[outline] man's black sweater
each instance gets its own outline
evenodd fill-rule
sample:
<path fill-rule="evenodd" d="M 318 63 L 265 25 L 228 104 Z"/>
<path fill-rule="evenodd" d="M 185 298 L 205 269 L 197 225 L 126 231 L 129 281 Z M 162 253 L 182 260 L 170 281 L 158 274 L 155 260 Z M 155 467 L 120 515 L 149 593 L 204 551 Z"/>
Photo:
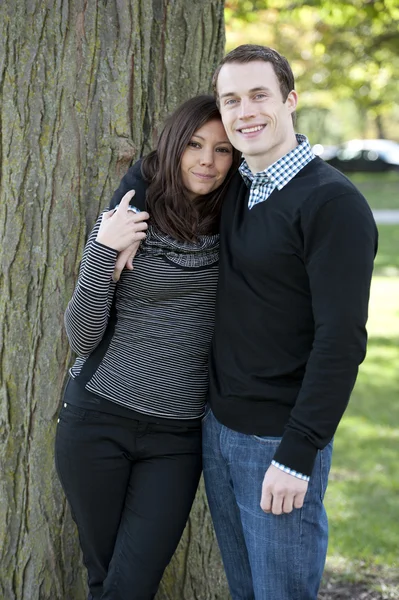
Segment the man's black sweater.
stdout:
<path fill-rule="evenodd" d="M 239 174 L 232 181 L 222 212 L 220 236 L 220 264 L 215 331 L 210 356 L 210 378 L 209 401 L 216 418 L 231 429 L 248 434 L 283 437 L 274 458 L 278 463 L 310 476 L 317 451 L 331 440 L 346 407 L 357 376 L 358 367 L 365 357 L 367 337 L 366 328 L 370 283 L 378 236 L 372 213 L 365 199 L 346 177 L 316 157 L 306 166 L 281 191 L 275 190 L 267 200 L 248 209 L 249 190 Z"/>

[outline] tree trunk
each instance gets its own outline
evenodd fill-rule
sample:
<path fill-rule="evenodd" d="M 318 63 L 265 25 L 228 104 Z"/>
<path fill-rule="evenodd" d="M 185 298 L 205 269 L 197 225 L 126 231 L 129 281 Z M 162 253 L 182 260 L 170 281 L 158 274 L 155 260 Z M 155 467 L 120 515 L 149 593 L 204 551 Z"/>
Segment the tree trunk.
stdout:
<path fill-rule="evenodd" d="M 191 95 L 209 90 L 211 74 L 224 49 L 223 0 L 1 0 L 0 5 L 0 229 L 1 244 L 0 357 L 0 598 L 7 600 L 83 600 L 87 595 L 75 528 L 53 467 L 53 450 L 55 425 L 64 378 L 72 358 L 63 328 L 63 312 L 72 293 L 85 237 L 97 214 L 104 207 L 131 161 L 150 149 L 160 122 L 176 105 Z M 202 489 L 178 553 L 170 567 L 158 597 L 166 600 L 227 598 L 226 590 Z"/>
<path fill-rule="evenodd" d="M 377 113 L 375 117 L 375 124 L 377 132 L 377 137 L 380 139 L 386 139 L 385 131 L 382 116 L 380 113 Z"/>

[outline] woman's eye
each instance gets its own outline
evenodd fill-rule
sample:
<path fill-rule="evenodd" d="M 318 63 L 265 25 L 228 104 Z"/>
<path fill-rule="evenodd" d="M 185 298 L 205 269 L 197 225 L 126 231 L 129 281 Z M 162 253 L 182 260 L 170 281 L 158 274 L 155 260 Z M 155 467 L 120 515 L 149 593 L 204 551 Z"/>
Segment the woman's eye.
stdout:
<path fill-rule="evenodd" d="M 229 153 L 230 155 L 231 151 L 230 149 L 226 147 L 221 147 L 223 148 L 219 148 L 218 147 L 217 152 L 225 153 Z"/>
<path fill-rule="evenodd" d="M 200 148 L 200 144 L 198 142 L 190 141 L 188 145 L 189 146 L 195 148 Z"/>

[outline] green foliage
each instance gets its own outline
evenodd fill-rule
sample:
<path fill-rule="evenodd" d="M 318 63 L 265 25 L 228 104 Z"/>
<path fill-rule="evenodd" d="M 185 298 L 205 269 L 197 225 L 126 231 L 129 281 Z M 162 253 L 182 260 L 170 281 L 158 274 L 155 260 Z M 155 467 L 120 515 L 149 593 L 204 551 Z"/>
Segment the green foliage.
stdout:
<path fill-rule="evenodd" d="M 328 121 L 327 113 L 333 110 L 338 102 L 354 103 L 358 116 L 358 135 L 365 132 L 367 118 L 373 120 L 376 129 L 374 137 L 392 137 L 392 130 L 384 131 L 383 116 L 392 112 L 397 101 L 397 82 L 399 70 L 399 6 L 396 0 L 354 1 L 334 0 L 231 0 L 226 2 L 227 49 L 242 43 L 258 43 L 275 47 L 290 60 L 296 76 L 298 89 L 301 94 L 301 110 L 319 110 L 319 120 Z M 333 142 L 338 141 L 326 123 L 325 127 L 328 138 Z M 340 139 L 347 138 L 344 131 Z M 399 137 L 399 127 L 396 134 Z"/>
<path fill-rule="evenodd" d="M 242 20 L 249 22 L 256 20 L 257 17 L 256 12 L 267 8 L 267 2 L 264 0 L 226 0 L 225 5 L 225 17 L 227 21 L 233 17 Z"/>
<path fill-rule="evenodd" d="M 399 47 L 399 10 L 391 0 L 382 0 L 375 2 L 363 2 L 363 0 L 355 0 L 351 3 L 326 0 L 313 0 L 312 5 L 312 13 L 315 17 L 315 29 L 321 38 L 319 42 L 323 47 L 322 58 L 326 66 L 325 83 L 339 88 L 340 94 L 344 96 L 352 95 L 355 91 L 354 99 L 359 106 L 377 111 L 392 105 L 397 95 L 397 85 L 394 79 L 399 67 L 398 55 Z M 292 3 L 291 7 L 297 5 L 291 12 L 293 19 L 310 5 L 301 1 Z"/>

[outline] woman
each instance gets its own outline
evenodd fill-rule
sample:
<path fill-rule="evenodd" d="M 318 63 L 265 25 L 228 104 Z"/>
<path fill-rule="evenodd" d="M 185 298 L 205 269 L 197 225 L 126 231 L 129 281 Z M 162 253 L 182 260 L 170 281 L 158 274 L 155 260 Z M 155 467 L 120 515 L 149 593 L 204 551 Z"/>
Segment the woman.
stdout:
<path fill-rule="evenodd" d="M 207 355 L 213 328 L 218 256 L 218 219 L 225 189 L 239 162 L 239 156 L 228 141 L 214 99 L 209 96 L 200 96 L 183 103 L 167 121 L 155 150 L 129 170 L 112 200 L 110 209 L 99 218 L 90 236 L 84 252 L 77 285 L 66 311 L 65 322 L 70 345 L 78 356 L 71 370 L 60 413 L 56 439 L 56 461 L 58 473 L 78 528 L 84 561 L 88 571 L 89 600 L 147 600 L 154 598 L 163 573 L 178 544 L 191 508 L 201 471 L 201 437 L 200 426 L 207 386 Z M 139 212 L 129 211 L 131 199 Z M 127 269 L 121 269 L 129 256 Z M 136 252 L 133 271 L 131 260 Z"/>

